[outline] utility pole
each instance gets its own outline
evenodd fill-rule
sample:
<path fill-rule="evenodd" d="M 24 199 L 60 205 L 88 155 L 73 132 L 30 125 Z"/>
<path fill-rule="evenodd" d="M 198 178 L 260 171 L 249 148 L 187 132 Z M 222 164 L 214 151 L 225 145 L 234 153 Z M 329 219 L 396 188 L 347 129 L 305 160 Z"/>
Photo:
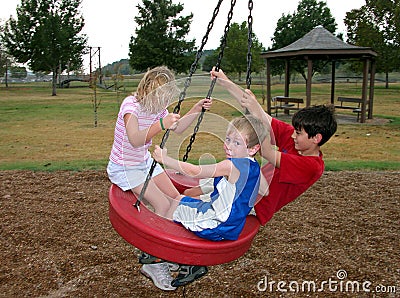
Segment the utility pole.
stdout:
<path fill-rule="evenodd" d="M 89 82 L 90 86 L 93 90 L 93 99 L 92 99 L 94 115 L 94 127 L 97 127 L 98 121 L 98 108 L 100 104 L 100 100 L 98 100 L 97 95 L 97 82 L 99 79 L 99 83 L 102 84 L 102 73 L 101 69 L 100 52 L 101 47 L 89 47 L 90 65 L 90 77 Z M 98 60 L 98 69 L 96 69 L 94 73 L 93 71 L 93 57 L 96 56 L 97 54 Z"/>
<path fill-rule="evenodd" d="M 93 57 L 97 56 L 98 58 L 98 69 L 96 70 L 97 74 L 96 76 L 99 80 L 99 83 L 102 84 L 102 76 L 101 59 L 101 55 L 100 50 L 101 52 L 101 47 L 91 47 L 90 45 L 89 49 L 89 53 L 90 73 L 90 82 L 92 85 L 93 81 L 93 67 L 92 69 L 93 61 Z"/>

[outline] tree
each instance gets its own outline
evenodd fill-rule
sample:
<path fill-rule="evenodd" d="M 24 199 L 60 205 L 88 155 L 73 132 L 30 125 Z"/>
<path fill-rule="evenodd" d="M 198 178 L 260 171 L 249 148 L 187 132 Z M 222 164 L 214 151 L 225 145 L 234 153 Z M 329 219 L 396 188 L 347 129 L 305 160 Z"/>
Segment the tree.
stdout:
<path fill-rule="evenodd" d="M 82 56 L 85 52 L 87 37 L 84 35 L 79 35 L 84 25 L 84 20 L 78 10 L 81 0 L 22 0 L 21 5 L 17 7 L 17 19 L 11 18 L 6 22 L 2 38 L 8 53 L 15 57 L 16 61 L 20 63 L 27 63 L 30 69 L 36 72 L 52 72 L 52 96 L 56 95 L 56 89 L 57 75 L 68 68 L 72 70 L 76 70 L 82 66 Z"/>
<path fill-rule="evenodd" d="M 202 70 L 205 71 L 209 72 L 214 67 L 216 63 L 218 58 L 219 50 L 213 50 L 207 55 L 206 55 L 202 64 Z"/>
<path fill-rule="evenodd" d="M 355 9 L 347 13 L 344 21 L 347 28 L 348 42 L 352 43 L 359 46 L 371 47 L 378 53 L 378 57 L 376 58 L 377 72 L 384 72 L 386 75 L 386 88 L 389 88 L 389 73 L 400 69 L 400 0 L 379 0 L 373 1 L 367 0 L 365 5 L 359 9 Z"/>
<path fill-rule="evenodd" d="M 333 33 L 336 31 L 337 25 L 335 20 L 325 2 L 319 2 L 316 0 L 303 0 L 298 3 L 297 10 L 292 14 L 282 14 L 282 17 L 278 20 L 276 28 L 272 39 L 273 43 L 269 50 L 275 50 L 286 46 L 303 37 L 307 33 L 320 24 L 327 30 Z M 304 79 L 307 79 L 305 71 L 306 67 L 306 61 L 291 61 L 291 68 L 301 74 Z M 281 75 L 284 69 L 283 62 L 278 60 L 276 60 L 271 62 L 271 72 L 276 75 Z M 326 62 L 318 61 L 313 61 L 313 71 L 314 73 L 321 70 L 325 66 Z"/>
<path fill-rule="evenodd" d="M 137 25 L 135 32 L 137 37 L 131 37 L 129 48 L 130 65 L 134 69 L 140 71 L 144 71 L 154 66 L 165 65 L 177 72 L 187 72 L 191 64 L 194 60 L 194 55 L 193 51 L 195 44 L 195 40 L 189 41 L 185 41 L 185 36 L 188 34 L 193 15 L 183 16 L 178 16 L 183 9 L 183 4 L 172 4 L 172 0 L 143 0 L 143 5 L 137 5 L 140 14 L 134 18 Z"/>
<path fill-rule="evenodd" d="M 2 78 L 3 74 L 5 79 L 4 81 L 7 88 L 8 86 L 8 81 L 9 67 L 11 66 L 12 58 L 4 51 L 0 49 L 0 72 Z"/>
<path fill-rule="evenodd" d="M 226 72 L 233 72 L 238 74 L 238 80 L 241 81 L 241 74 L 247 70 L 248 37 L 248 33 L 247 22 L 242 22 L 242 24 L 232 23 L 229 29 L 226 42 L 226 46 L 221 64 L 221 68 Z M 251 51 L 252 57 L 251 72 L 258 72 L 263 68 L 264 64 L 260 55 L 263 48 L 261 43 L 258 40 L 254 33 L 252 33 L 252 40 Z M 217 59 L 220 48 L 218 48 L 213 54 L 207 57 L 203 65 L 203 69 L 209 71 L 214 66 L 217 61 Z"/>
<path fill-rule="evenodd" d="M 5 79 L 4 81 L 7 88 L 8 86 L 8 73 L 11 59 L 10 55 L 7 54 L 4 47 L 4 43 L 1 39 L 1 34 L 0 37 L 0 77 L 3 77 L 3 74 Z M 0 32 L 2 32 L 4 31 L 4 27 L 1 23 L 0 25 Z"/>

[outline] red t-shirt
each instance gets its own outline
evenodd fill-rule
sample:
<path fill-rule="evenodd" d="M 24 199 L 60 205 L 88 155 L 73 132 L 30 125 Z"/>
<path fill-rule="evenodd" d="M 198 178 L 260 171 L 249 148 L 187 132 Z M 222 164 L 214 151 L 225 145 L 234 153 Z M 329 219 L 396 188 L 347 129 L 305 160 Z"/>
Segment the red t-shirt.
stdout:
<path fill-rule="evenodd" d="M 278 211 L 284 206 L 298 197 L 320 178 L 324 170 L 324 164 L 321 151 L 319 156 L 301 156 L 295 148 L 292 136 L 294 129 L 291 125 L 273 118 L 271 125 L 273 134 L 271 132 L 271 140 L 279 149 L 282 154 L 281 157 L 280 168 L 275 168 L 268 164 L 262 168 L 263 175 L 267 177 L 272 175 L 272 179 L 266 179 L 270 181 L 269 190 L 269 194 L 261 199 L 255 207 L 256 214 L 262 225 L 266 224 L 272 217 L 274 213 Z"/>

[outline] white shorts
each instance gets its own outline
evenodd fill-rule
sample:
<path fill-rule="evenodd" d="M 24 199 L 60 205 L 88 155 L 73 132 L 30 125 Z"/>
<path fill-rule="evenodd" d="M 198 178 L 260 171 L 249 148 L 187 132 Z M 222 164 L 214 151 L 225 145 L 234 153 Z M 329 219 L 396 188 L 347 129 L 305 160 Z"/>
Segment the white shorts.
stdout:
<path fill-rule="evenodd" d="M 107 168 L 108 177 L 112 183 L 117 185 L 124 191 L 132 189 L 144 183 L 149 172 L 154 159 L 150 157 L 147 161 L 139 165 L 135 166 L 127 166 L 119 165 L 109 161 Z M 151 176 L 154 177 L 158 175 L 164 171 L 162 167 L 157 163 Z"/>

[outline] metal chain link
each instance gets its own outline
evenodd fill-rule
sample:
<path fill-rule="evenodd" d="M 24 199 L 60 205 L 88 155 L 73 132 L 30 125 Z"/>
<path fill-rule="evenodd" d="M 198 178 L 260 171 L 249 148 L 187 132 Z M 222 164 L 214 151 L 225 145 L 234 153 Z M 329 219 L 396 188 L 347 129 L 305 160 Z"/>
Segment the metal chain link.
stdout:
<path fill-rule="evenodd" d="M 198 62 L 202 56 L 204 47 L 208 41 L 208 37 L 214 25 L 215 18 L 217 17 L 221 4 L 224 0 L 219 0 L 215 8 L 211 19 L 207 27 L 207 30 L 205 34 L 202 39 L 201 45 L 197 51 L 195 59 L 190 68 L 188 76 L 185 81 L 183 90 L 179 96 L 178 102 L 173 111 L 176 114 L 180 112 L 181 104 L 186 96 L 186 92 L 191 83 L 191 79 L 193 75 L 197 68 Z M 147 176 L 139 196 L 134 206 L 140 211 L 140 203 L 142 200 L 157 163 L 154 159 Z M 171 129 L 167 129 L 162 138 L 160 145 L 161 148 L 163 148 L 169 136 L 170 130 Z"/>
<path fill-rule="evenodd" d="M 219 71 L 224 52 L 226 45 L 227 36 L 230 28 L 230 24 L 233 14 L 233 9 L 236 3 L 236 0 L 231 0 L 231 5 L 230 10 L 228 14 L 227 24 L 225 25 L 223 38 L 222 38 L 220 47 L 220 51 L 217 60 L 215 68 L 216 71 Z M 185 153 L 182 160 L 187 162 L 188 156 L 191 150 L 201 123 L 203 119 L 206 110 L 203 108 L 199 116 L 193 133 L 191 137 Z M 211 82 L 211 84 L 208 93 L 206 97 L 208 99 L 210 99 L 216 82 L 216 78 L 214 78 Z"/>
<path fill-rule="evenodd" d="M 253 1 L 249 0 L 248 5 L 249 12 L 248 19 L 248 43 L 247 62 L 247 66 L 246 79 L 247 89 L 250 89 L 251 83 L 251 73 L 252 55 L 251 51 L 252 45 L 252 32 L 253 16 L 252 18 Z"/>
<path fill-rule="evenodd" d="M 219 12 L 220 7 L 223 0 L 219 0 L 216 7 L 215 7 L 212 18 L 208 24 L 206 34 L 203 36 L 201 44 L 196 54 L 195 60 L 191 66 L 190 69 L 189 74 L 186 80 L 184 85 L 184 89 L 180 94 L 177 106 L 176 105 L 172 113 L 179 113 L 181 104 L 184 99 L 186 96 L 186 91 L 188 87 L 189 87 L 191 82 L 191 78 L 195 71 L 196 71 L 198 62 L 200 59 L 203 53 L 203 49 L 206 44 L 208 40 L 209 34 L 211 31 L 214 25 L 215 18 L 216 18 Z"/>

